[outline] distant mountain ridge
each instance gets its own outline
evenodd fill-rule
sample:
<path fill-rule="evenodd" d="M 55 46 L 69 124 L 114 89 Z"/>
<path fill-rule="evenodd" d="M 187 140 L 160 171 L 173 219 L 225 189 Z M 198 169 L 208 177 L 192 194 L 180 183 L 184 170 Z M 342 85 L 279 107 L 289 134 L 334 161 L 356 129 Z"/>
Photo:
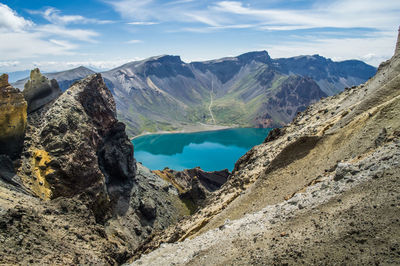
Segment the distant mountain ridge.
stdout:
<path fill-rule="evenodd" d="M 323 97 L 335 94 L 348 87 L 362 83 L 375 74 L 376 68 L 356 60 L 336 62 L 318 55 L 272 59 L 266 51 L 255 51 L 236 56 L 200 62 L 184 63 L 179 56 L 165 55 L 128 63 L 116 68 L 101 73 L 106 84 L 113 94 L 117 105 L 118 117 L 127 124 L 127 130 L 130 135 L 136 135 L 145 132 L 154 132 L 162 130 L 181 130 L 189 126 L 213 124 L 231 126 L 274 127 L 283 125 L 291 121 L 297 112 L 304 110 L 307 106 Z M 84 67 L 46 75 L 57 80 L 63 91 L 75 81 L 94 72 Z M 18 81 L 12 85 L 22 89 L 24 81 Z"/>
<path fill-rule="evenodd" d="M 63 91 L 67 90 L 74 82 L 86 77 L 87 76 L 95 73 L 94 71 L 90 69 L 83 66 L 81 66 L 76 68 L 64 71 L 53 73 L 44 73 L 43 75 L 47 77 L 49 79 L 56 79 L 59 85 L 62 90 Z M 17 81 L 11 84 L 15 87 L 20 89 L 24 89 L 24 84 L 29 80 L 29 76 L 25 78 Z"/>

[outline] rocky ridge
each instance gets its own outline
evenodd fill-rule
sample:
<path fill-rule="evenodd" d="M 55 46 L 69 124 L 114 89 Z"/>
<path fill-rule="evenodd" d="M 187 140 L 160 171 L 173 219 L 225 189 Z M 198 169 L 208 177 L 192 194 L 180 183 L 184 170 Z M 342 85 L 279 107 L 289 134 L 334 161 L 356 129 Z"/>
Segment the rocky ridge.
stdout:
<path fill-rule="evenodd" d="M 153 237 L 151 241 L 137 250 L 137 258 L 144 253 L 155 250 L 133 264 L 157 265 L 169 262 L 176 265 L 231 264 L 257 264 L 261 263 L 276 264 L 312 263 L 322 264 L 383 262 L 397 264 L 400 247 L 395 244 L 399 236 L 398 209 L 399 175 L 398 166 L 400 127 L 400 53 L 397 47 L 395 55 L 389 60 L 381 64 L 376 75 L 364 84 L 346 89 L 340 94 L 326 98 L 312 105 L 296 116 L 293 122 L 282 128 L 271 132 L 265 143 L 255 147 L 238 160 L 228 182 L 207 201 L 207 205 L 188 219 Z M 177 240 L 176 244 L 166 244 Z"/>

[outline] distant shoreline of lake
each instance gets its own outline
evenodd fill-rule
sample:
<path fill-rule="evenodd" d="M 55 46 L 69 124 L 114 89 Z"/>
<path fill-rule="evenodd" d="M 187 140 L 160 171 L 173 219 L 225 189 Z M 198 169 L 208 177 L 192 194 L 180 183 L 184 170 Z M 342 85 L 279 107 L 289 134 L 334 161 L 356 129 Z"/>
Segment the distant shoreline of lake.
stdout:
<path fill-rule="evenodd" d="M 188 127 L 188 129 L 177 130 L 169 131 L 146 132 L 144 132 L 131 138 L 131 141 L 138 138 L 143 136 L 163 134 L 176 134 L 185 133 L 183 134 L 190 133 L 194 133 L 212 131 L 226 130 L 229 129 L 240 128 L 236 126 L 211 125 L 205 124 L 198 124 L 200 125 L 195 125 Z"/>
<path fill-rule="evenodd" d="M 254 146 L 262 143 L 271 129 L 249 128 L 229 128 L 223 129 L 195 132 L 163 133 L 151 134 L 143 135 L 132 140 L 136 160 L 152 170 L 160 170 L 166 167 L 179 171 L 185 169 L 193 168 L 198 166 L 207 171 L 213 171 L 225 169 L 232 170 L 236 161 Z"/>

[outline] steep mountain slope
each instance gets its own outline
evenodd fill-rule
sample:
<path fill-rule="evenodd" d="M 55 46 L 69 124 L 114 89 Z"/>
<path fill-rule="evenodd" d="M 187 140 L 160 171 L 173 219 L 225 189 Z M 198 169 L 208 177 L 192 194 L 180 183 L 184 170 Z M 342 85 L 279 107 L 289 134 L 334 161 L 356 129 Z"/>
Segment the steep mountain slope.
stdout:
<path fill-rule="evenodd" d="M 354 85 L 367 80 L 359 72 L 369 72 L 365 76 L 375 71 L 373 67 L 357 61 L 336 63 L 323 58 L 322 62 L 307 57 L 306 62 L 313 71 L 308 70 L 301 72 L 297 71 L 296 66 L 291 66 L 291 61 L 272 60 L 266 51 L 246 53 L 237 57 L 225 58 L 203 62 L 183 63 L 178 56 L 165 56 L 155 57 L 138 62 L 130 63 L 103 74 L 107 85 L 111 88 L 116 97 L 119 117 L 128 124 L 128 132 L 135 134 L 146 131 L 182 129 L 195 123 L 265 127 L 282 126 L 291 120 L 298 111 L 304 110 L 306 106 L 327 95 L 309 76 L 315 76 L 326 91 L 330 94 L 341 90 L 347 85 Z M 348 66 L 345 70 L 333 72 L 337 69 L 339 64 Z M 292 74 L 297 72 L 300 76 Z"/>
<path fill-rule="evenodd" d="M 266 51 L 245 53 L 239 56 L 201 62 L 184 63 L 179 56 L 156 56 L 141 61 L 129 63 L 117 68 L 102 73 L 105 82 L 114 95 L 117 105 L 118 117 L 127 124 L 128 135 L 134 135 L 147 131 L 153 132 L 163 130 L 180 130 L 190 128 L 207 128 L 212 125 L 231 126 L 272 127 L 281 126 L 291 121 L 298 111 L 304 110 L 306 106 L 328 95 L 332 95 L 348 87 L 362 83 L 375 73 L 375 68 L 357 60 L 335 62 L 317 55 L 282 59 L 272 59 Z M 73 70 L 45 75 L 49 78 L 58 80 L 62 91 L 75 81 L 93 72 L 87 68 L 81 67 Z M 15 82 L 15 87 L 22 88 L 26 80 Z"/>
<path fill-rule="evenodd" d="M 285 127 L 271 131 L 265 142 L 249 151 L 236 163 L 235 168 L 227 182 L 209 198 L 208 205 L 189 218 L 153 237 L 152 241 L 137 250 L 137 255 L 155 250 L 132 264 L 137 265 L 163 265 L 167 264 L 182 265 L 316 264 L 400 264 L 398 240 L 400 236 L 399 210 L 400 176 L 399 165 L 400 151 L 400 33 L 394 55 L 391 60 L 381 64 L 376 75 L 360 86 L 347 89 L 338 95 L 326 98 L 310 106 Z M 165 244 L 178 241 L 182 243 Z"/>
<path fill-rule="evenodd" d="M 360 84 L 371 78 L 376 73 L 376 69 L 368 65 L 361 61 L 355 60 L 348 60 L 340 62 L 334 62 L 331 60 L 318 55 L 313 55 L 311 56 L 301 56 L 289 58 L 281 58 L 274 61 L 280 72 L 287 74 L 295 74 L 310 77 L 317 82 L 321 89 L 329 96 L 339 93 L 345 88 Z"/>

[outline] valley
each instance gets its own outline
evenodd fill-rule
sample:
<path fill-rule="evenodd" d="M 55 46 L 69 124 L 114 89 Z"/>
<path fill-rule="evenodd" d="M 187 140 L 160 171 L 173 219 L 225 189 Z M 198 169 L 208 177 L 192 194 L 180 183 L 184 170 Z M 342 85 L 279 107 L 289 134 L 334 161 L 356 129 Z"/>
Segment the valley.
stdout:
<path fill-rule="evenodd" d="M 0 265 L 222 266 L 235 265 L 400 265 L 400 29 L 399 25 L 400 1 L 283 1 L 103 0 L 81 1 L 0 1 Z"/>
<path fill-rule="evenodd" d="M 272 59 L 266 51 L 244 53 L 238 56 L 208 61 L 185 63 L 177 56 L 156 56 L 140 61 L 132 62 L 108 71 L 101 72 L 103 79 L 115 98 L 118 118 L 126 124 L 128 135 L 133 136 L 148 132 L 177 131 L 187 131 L 194 127 L 207 128 L 214 125 L 229 127 L 280 127 L 291 121 L 299 111 L 303 111 L 308 105 L 322 98 L 340 92 L 345 88 L 360 84 L 375 74 L 376 69 L 360 61 L 352 60 L 336 62 L 318 55 L 276 59 Z M 58 81 L 62 90 L 66 90 L 72 83 L 93 72 L 86 68 L 81 67 L 67 71 L 45 75 Z M 27 79 L 12 84 L 18 88 L 22 88 Z"/>

